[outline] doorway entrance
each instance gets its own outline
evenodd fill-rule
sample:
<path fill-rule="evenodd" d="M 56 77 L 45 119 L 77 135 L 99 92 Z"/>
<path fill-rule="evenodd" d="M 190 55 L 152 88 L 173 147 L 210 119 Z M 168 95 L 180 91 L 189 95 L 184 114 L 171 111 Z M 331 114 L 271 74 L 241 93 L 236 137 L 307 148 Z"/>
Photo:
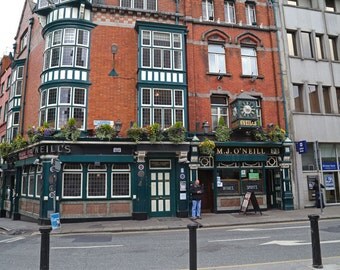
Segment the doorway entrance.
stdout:
<path fill-rule="evenodd" d="M 202 198 L 202 202 L 201 209 L 202 213 L 209 213 L 214 212 L 214 196 L 213 183 L 214 185 L 213 178 L 213 171 L 211 170 L 199 170 L 198 174 L 198 178 L 200 181 L 204 188 L 204 193 Z"/>

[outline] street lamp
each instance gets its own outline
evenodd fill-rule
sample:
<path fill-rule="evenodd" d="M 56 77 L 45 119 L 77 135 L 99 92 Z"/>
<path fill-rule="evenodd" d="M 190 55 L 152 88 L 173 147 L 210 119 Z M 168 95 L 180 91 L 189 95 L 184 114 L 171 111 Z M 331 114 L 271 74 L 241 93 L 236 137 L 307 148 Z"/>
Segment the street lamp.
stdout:
<path fill-rule="evenodd" d="M 117 122 L 116 120 L 114 124 L 115 128 L 116 133 L 117 131 L 117 136 L 115 137 L 119 137 L 119 133 L 120 133 L 122 127 L 122 123 L 120 119 L 117 120 Z"/>

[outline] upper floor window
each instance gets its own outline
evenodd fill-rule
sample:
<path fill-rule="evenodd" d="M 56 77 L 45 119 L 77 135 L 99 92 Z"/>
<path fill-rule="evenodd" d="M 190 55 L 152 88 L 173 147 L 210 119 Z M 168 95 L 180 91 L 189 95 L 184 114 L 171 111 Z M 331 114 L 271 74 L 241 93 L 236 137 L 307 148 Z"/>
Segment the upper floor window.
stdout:
<path fill-rule="evenodd" d="M 23 35 L 20 40 L 20 52 L 24 50 L 26 48 L 28 41 L 28 32 L 26 31 Z"/>
<path fill-rule="evenodd" d="M 312 7 L 311 5 L 311 1 L 309 0 L 288 0 L 287 3 L 288 5 L 297 6 L 306 7 L 310 7 L 308 8 Z"/>
<path fill-rule="evenodd" d="M 212 126 L 212 130 L 214 130 L 217 128 L 220 118 L 223 118 L 225 124 L 228 126 L 229 122 L 228 117 L 228 97 L 224 95 L 212 95 L 210 99 L 211 103 L 211 108 Z"/>
<path fill-rule="evenodd" d="M 301 40 L 302 56 L 305 58 L 314 58 L 314 53 L 313 53 L 311 37 L 311 33 L 307 32 L 301 32 Z"/>
<path fill-rule="evenodd" d="M 120 6 L 122 7 L 139 9 L 150 10 L 157 10 L 157 0 L 120 0 Z"/>
<path fill-rule="evenodd" d="M 11 99 L 16 96 L 21 96 L 22 91 L 23 77 L 24 67 L 22 66 L 18 66 L 13 70 L 11 78 L 11 84 L 10 99 Z"/>
<path fill-rule="evenodd" d="M 323 97 L 325 113 L 330 113 L 332 112 L 331 107 L 331 98 L 330 87 L 328 86 L 324 86 L 322 87 Z"/>
<path fill-rule="evenodd" d="M 310 109 L 312 113 L 320 113 L 320 104 L 318 95 L 317 86 L 315 85 L 308 85 L 308 92 L 310 104 Z"/>
<path fill-rule="evenodd" d="M 235 9 L 235 5 L 234 1 L 225 1 L 224 4 L 224 10 L 225 18 L 225 22 L 230 23 L 234 23 L 236 22 Z"/>
<path fill-rule="evenodd" d="M 141 52 L 141 65 L 145 68 L 166 69 L 183 70 L 182 41 L 182 35 L 178 33 L 173 33 L 154 31 L 148 31 L 142 30 L 141 45 L 142 45 Z"/>
<path fill-rule="evenodd" d="M 39 0 L 38 3 L 38 8 L 42 8 L 55 5 L 56 4 L 67 2 L 72 0 Z M 92 2 L 92 0 L 88 1 L 91 2 Z"/>
<path fill-rule="evenodd" d="M 297 6 L 297 0 L 288 0 L 287 3 L 289 5 Z"/>
<path fill-rule="evenodd" d="M 43 90 L 41 94 L 40 113 L 40 125 L 42 125 L 46 122 L 50 124 L 50 126 L 56 127 L 58 129 L 62 128 L 67 122 L 71 118 L 75 118 L 80 129 L 84 129 L 85 127 L 86 96 L 86 89 L 77 87 L 62 86 L 62 87 Z"/>
<path fill-rule="evenodd" d="M 153 125 L 151 124 L 158 123 L 163 128 L 169 127 L 175 123 L 180 122 L 184 123 L 184 91 L 179 89 L 148 88 L 141 88 L 141 125 L 144 126 Z"/>
<path fill-rule="evenodd" d="M 338 109 L 338 113 L 340 113 L 340 87 L 336 88 L 336 93 L 337 101 Z"/>
<path fill-rule="evenodd" d="M 296 32 L 294 31 L 290 32 L 287 32 L 287 38 L 288 48 L 288 52 L 290 56 L 298 56 L 297 43 L 297 41 Z"/>
<path fill-rule="evenodd" d="M 225 74 L 226 72 L 225 53 L 225 49 L 223 45 L 211 44 L 209 44 L 208 47 L 209 68 L 209 72 L 214 73 L 221 73 Z"/>
<path fill-rule="evenodd" d="M 213 21 L 214 19 L 214 9 L 213 0 L 202 0 L 202 14 L 203 20 L 208 21 Z"/>
<path fill-rule="evenodd" d="M 330 36 L 329 39 L 330 52 L 330 56 L 332 61 L 339 61 L 338 44 L 337 46 L 338 40 L 339 39 L 335 36 Z"/>
<path fill-rule="evenodd" d="M 304 107 L 303 90 L 303 85 L 293 85 L 293 94 L 295 107 L 295 111 L 298 112 L 302 112 L 304 111 Z"/>
<path fill-rule="evenodd" d="M 316 46 L 316 50 L 317 58 L 320 59 L 325 59 L 324 46 L 323 40 L 323 36 L 318 34 L 317 33 L 315 42 Z"/>
<path fill-rule="evenodd" d="M 245 7 L 246 11 L 246 21 L 247 25 L 256 25 L 256 7 L 255 3 L 249 2 L 250 3 L 246 3 Z"/>
<path fill-rule="evenodd" d="M 87 68 L 88 64 L 89 31 L 81 29 L 67 28 L 63 30 L 57 30 L 48 34 L 45 41 L 44 66 L 44 70 L 55 67 L 62 66 L 76 67 Z"/>
<path fill-rule="evenodd" d="M 325 0 L 325 10 L 327 11 L 334 12 L 336 11 L 335 0 Z"/>
<path fill-rule="evenodd" d="M 255 48 L 249 47 L 241 47 L 241 53 L 242 69 L 242 73 L 243 75 L 256 76 L 258 75 L 257 58 L 257 53 Z"/>

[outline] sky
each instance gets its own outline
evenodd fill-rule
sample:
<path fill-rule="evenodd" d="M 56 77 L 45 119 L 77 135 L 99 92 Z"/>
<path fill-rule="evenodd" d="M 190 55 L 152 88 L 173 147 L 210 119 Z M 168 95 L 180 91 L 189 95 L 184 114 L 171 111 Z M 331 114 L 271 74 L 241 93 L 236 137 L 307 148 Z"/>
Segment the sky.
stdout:
<path fill-rule="evenodd" d="M 4 54 L 8 54 L 9 52 L 13 52 L 13 45 L 15 41 L 14 38 L 16 34 L 18 28 L 21 15 L 25 1 L 26 0 L 0 0 L 0 59 Z"/>

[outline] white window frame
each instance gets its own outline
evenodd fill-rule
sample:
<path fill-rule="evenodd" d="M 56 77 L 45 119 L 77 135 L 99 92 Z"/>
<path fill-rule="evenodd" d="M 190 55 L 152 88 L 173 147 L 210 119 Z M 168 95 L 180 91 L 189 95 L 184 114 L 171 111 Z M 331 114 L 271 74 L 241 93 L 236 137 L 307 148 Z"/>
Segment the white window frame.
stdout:
<path fill-rule="evenodd" d="M 256 7 L 255 3 L 247 3 L 245 4 L 246 16 L 246 21 L 247 25 L 256 25 Z"/>
<path fill-rule="evenodd" d="M 112 166 L 111 177 L 111 190 L 110 192 L 111 198 L 130 198 L 131 196 L 131 169 L 129 164 L 127 169 L 115 169 L 114 165 Z M 129 191 L 128 195 L 113 195 L 113 175 L 115 175 L 116 174 L 127 174 L 129 179 L 128 181 Z"/>
<path fill-rule="evenodd" d="M 255 48 L 251 47 L 241 47 L 241 51 L 242 71 L 242 75 L 249 76 L 258 76 L 258 71 L 257 56 L 257 52 Z M 245 53 L 245 52 L 250 52 L 246 54 Z"/>
<path fill-rule="evenodd" d="M 225 22 L 228 23 L 236 23 L 235 3 L 234 1 L 226 0 L 225 0 L 224 4 L 224 8 Z"/>
<path fill-rule="evenodd" d="M 213 0 L 202 0 L 202 17 L 204 21 L 214 21 L 214 4 Z"/>
<path fill-rule="evenodd" d="M 70 169 L 66 168 L 67 164 L 65 164 L 63 169 L 62 178 L 62 198 L 73 199 L 78 199 L 83 197 L 83 168 L 82 164 L 78 164 L 80 165 L 80 168 L 78 169 Z M 80 175 L 80 195 L 78 196 L 65 196 L 64 192 L 65 180 L 64 178 L 65 174 L 74 175 L 72 174 L 79 175 Z"/>
<path fill-rule="evenodd" d="M 224 46 L 220 44 L 209 44 L 208 47 L 208 53 L 209 71 L 210 73 L 225 74 L 226 74 L 226 67 L 225 50 Z"/>

